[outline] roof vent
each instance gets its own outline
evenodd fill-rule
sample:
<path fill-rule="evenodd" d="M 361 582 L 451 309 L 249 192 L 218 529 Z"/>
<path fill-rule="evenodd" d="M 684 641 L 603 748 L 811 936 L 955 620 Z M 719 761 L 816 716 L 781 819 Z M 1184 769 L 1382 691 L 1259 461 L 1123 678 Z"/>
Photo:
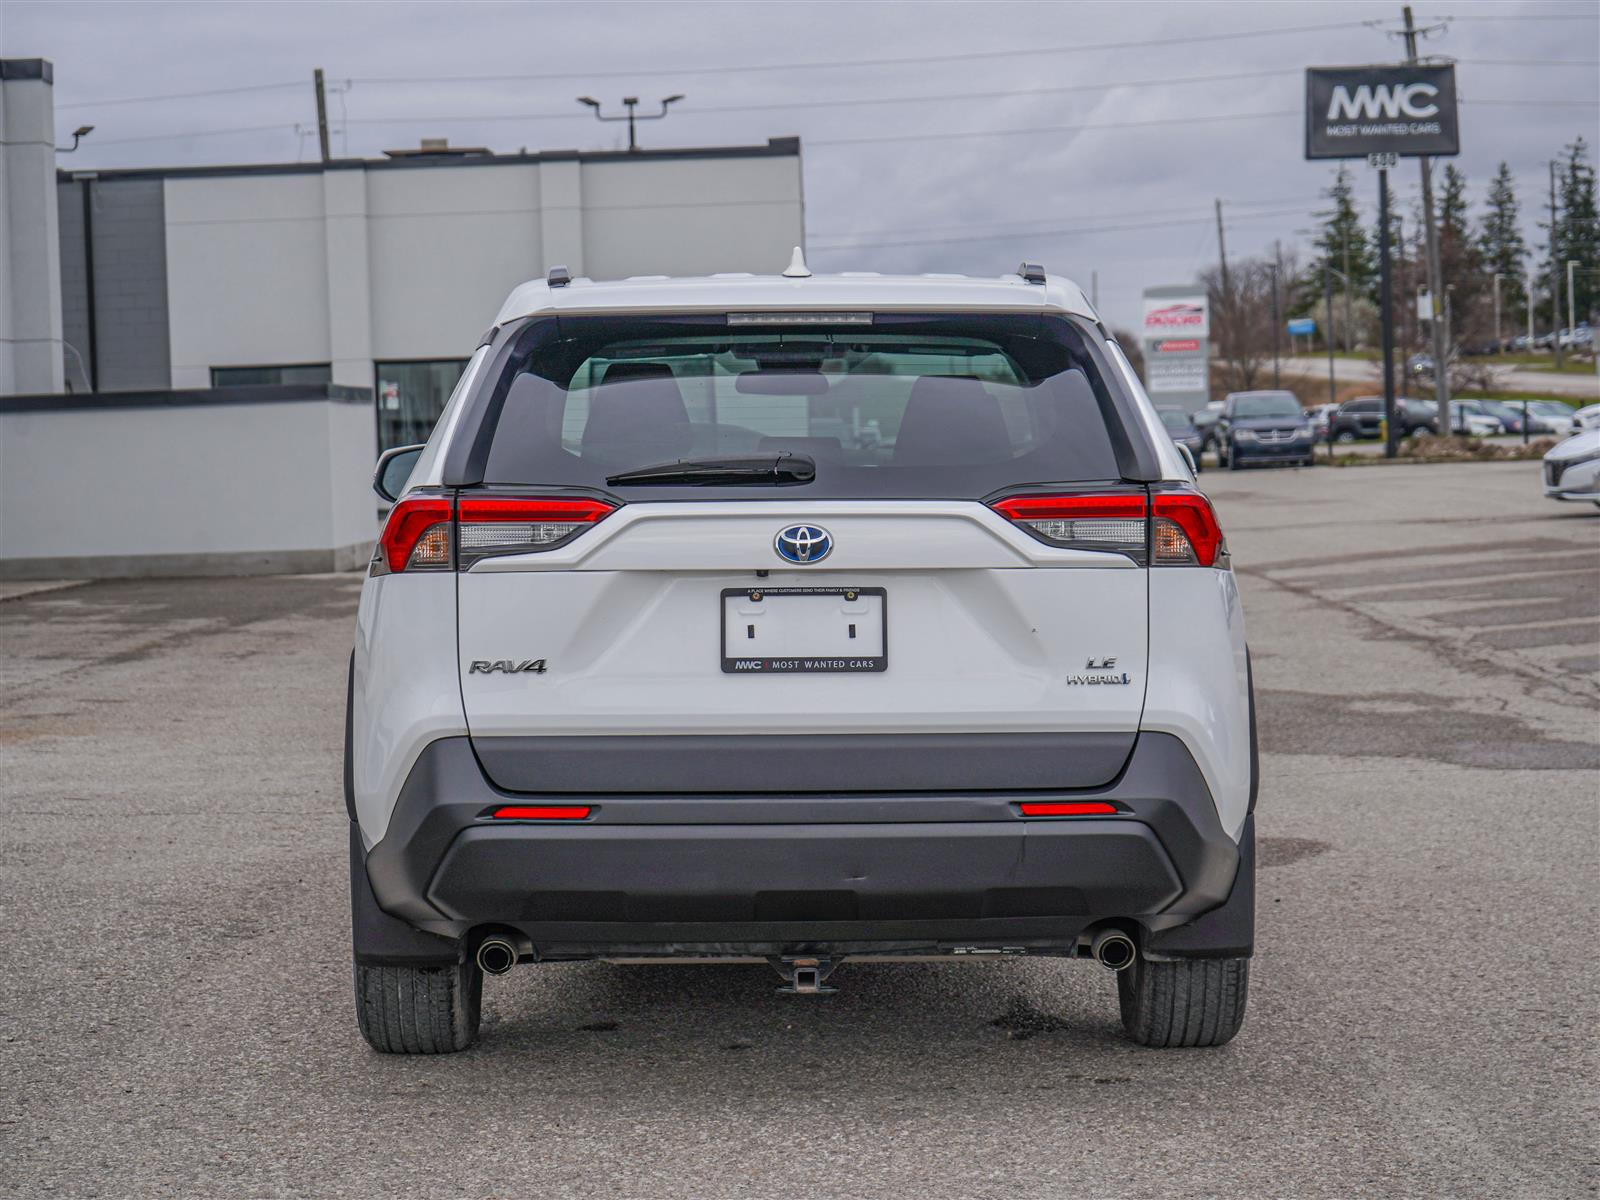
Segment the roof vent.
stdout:
<path fill-rule="evenodd" d="M 384 151 L 385 156 L 394 159 L 431 157 L 440 158 L 456 158 L 490 156 L 492 152 L 485 147 L 452 147 L 446 138 L 423 137 L 419 147 Z"/>
<path fill-rule="evenodd" d="M 547 277 L 547 285 L 551 288 L 555 288 L 568 286 L 572 280 L 569 269 L 564 265 L 557 265 L 550 268 Z"/>
<path fill-rule="evenodd" d="M 790 264 L 782 273 L 783 277 L 790 278 L 807 278 L 813 276 L 805 261 L 803 250 L 799 245 L 794 248 Z"/>
<path fill-rule="evenodd" d="M 1042 265 L 1033 263 L 1023 262 L 1019 266 L 1016 272 L 1026 283 L 1042 285 L 1046 283 L 1046 274 Z"/>

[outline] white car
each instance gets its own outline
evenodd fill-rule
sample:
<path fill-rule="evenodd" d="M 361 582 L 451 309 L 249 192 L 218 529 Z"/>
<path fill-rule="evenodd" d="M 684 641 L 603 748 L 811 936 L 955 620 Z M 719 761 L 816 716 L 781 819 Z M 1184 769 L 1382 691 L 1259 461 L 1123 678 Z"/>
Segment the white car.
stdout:
<path fill-rule="evenodd" d="M 1594 404 L 1576 410 L 1572 416 L 1572 428 L 1574 432 L 1600 428 L 1600 404 Z"/>
<path fill-rule="evenodd" d="M 1129 1037 L 1150 1046 L 1219 1045 L 1243 1019 L 1253 935 L 1256 759 L 1251 676 L 1238 591 L 1218 520 L 1125 358 L 1077 286 L 1031 265 L 1002 278 L 811 276 L 798 255 L 784 275 L 590 282 L 562 271 L 514 290 L 475 352 L 427 445 L 387 453 L 374 485 L 394 502 L 363 587 L 350 672 L 346 762 L 357 1008 L 361 1032 L 380 1052 L 449 1052 L 474 1042 L 484 975 L 562 960 L 766 960 L 791 992 L 814 993 L 845 958 L 1092 958 L 1115 972 Z"/>
<path fill-rule="evenodd" d="M 1455 434 L 1473 437 L 1482 437 L 1500 435 L 1503 431 L 1503 426 L 1499 420 L 1480 409 L 1471 401 L 1451 401 L 1450 406 L 1452 429 Z"/>
<path fill-rule="evenodd" d="M 1544 494 L 1549 498 L 1567 501 L 1591 501 L 1600 506 L 1600 428 L 1589 428 L 1569 438 L 1552 448 L 1543 458 Z"/>

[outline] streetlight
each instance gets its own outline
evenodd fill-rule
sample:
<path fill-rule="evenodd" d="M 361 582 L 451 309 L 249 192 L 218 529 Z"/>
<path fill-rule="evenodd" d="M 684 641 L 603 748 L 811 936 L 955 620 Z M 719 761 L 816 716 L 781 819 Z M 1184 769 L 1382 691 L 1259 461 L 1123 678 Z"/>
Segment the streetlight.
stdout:
<path fill-rule="evenodd" d="M 661 107 L 659 113 L 637 116 L 635 111 L 639 101 L 638 97 L 625 97 L 621 102 L 627 109 L 626 115 L 603 115 L 601 102 L 591 97 L 578 97 L 577 102 L 591 108 L 597 120 L 606 122 L 627 120 L 628 124 L 629 152 L 637 152 L 638 148 L 635 133 L 635 120 L 657 120 L 665 117 L 670 105 L 685 98 L 683 94 L 675 94 L 660 100 Z"/>
<path fill-rule="evenodd" d="M 1566 264 L 1568 312 L 1568 335 L 1576 350 L 1575 336 L 1576 326 L 1575 308 L 1574 269 L 1579 264 L 1579 260 L 1568 260 Z"/>
<path fill-rule="evenodd" d="M 72 153 L 78 148 L 80 141 L 94 130 L 94 125 L 84 125 L 77 128 L 73 133 L 72 145 L 68 147 L 55 147 L 56 152 L 61 154 Z"/>
<path fill-rule="evenodd" d="M 1497 272 L 1493 274 L 1493 324 L 1497 355 L 1503 355 L 1504 349 L 1502 334 L 1500 288 L 1501 280 L 1507 276 L 1503 273 Z"/>

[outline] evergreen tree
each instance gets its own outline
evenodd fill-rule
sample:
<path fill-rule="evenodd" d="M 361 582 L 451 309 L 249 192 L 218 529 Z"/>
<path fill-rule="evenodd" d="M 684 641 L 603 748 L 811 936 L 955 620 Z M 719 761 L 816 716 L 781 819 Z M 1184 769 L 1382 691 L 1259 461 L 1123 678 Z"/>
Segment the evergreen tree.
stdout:
<path fill-rule="evenodd" d="M 1441 278 L 1449 292 L 1452 340 L 1459 344 L 1482 345 L 1499 335 L 1491 329 L 1493 322 L 1492 299 L 1489 294 L 1490 279 L 1485 276 L 1477 244 L 1471 236 L 1465 175 L 1452 163 L 1445 166 L 1438 211 Z"/>
<path fill-rule="evenodd" d="M 1565 157 L 1558 174 L 1559 209 L 1551 235 L 1554 283 L 1561 298 L 1560 311 L 1565 325 L 1566 303 L 1566 263 L 1575 260 L 1574 287 L 1576 319 L 1580 322 L 1587 320 L 1600 302 L 1600 276 L 1595 275 L 1600 266 L 1600 215 L 1597 211 L 1595 168 L 1589 160 L 1589 148 L 1581 136 L 1565 148 Z"/>
<path fill-rule="evenodd" d="M 1339 277 L 1348 274 L 1352 299 L 1375 300 L 1377 291 L 1377 265 L 1371 237 L 1363 225 L 1354 198 L 1354 188 L 1348 168 L 1341 163 L 1333 182 L 1323 194 L 1333 203 L 1330 208 L 1315 215 L 1322 219 L 1322 227 L 1313 243 L 1315 254 L 1301 283 L 1302 303 L 1313 302 L 1322 295 L 1325 270 L 1332 268 L 1336 301 L 1336 321 L 1346 309 L 1343 295 L 1346 287 Z M 1347 346 L 1353 345 L 1354 330 L 1342 330 L 1340 339 Z"/>
<path fill-rule="evenodd" d="M 1525 275 L 1528 250 L 1520 228 L 1518 203 L 1515 194 L 1513 180 L 1507 163 L 1503 160 L 1489 188 L 1478 240 L 1478 250 L 1483 270 L 1491 276 L 1497 273 L 1505 277 L 1501 284 L 1504 332 L 1508 336 L 1523 325 L 1526 318 L 1526 290 Z"/>

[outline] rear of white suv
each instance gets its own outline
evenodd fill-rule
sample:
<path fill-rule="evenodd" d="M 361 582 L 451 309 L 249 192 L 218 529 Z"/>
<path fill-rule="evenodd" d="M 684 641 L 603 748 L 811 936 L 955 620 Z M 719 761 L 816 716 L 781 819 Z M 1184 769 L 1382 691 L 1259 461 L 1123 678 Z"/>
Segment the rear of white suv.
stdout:
<path fill-rule="evenodd" d="M 1253 935 L 1254 755 L 1249 677 L 1238 596 L 1216 520 L 1127 365 L 1075 287 L 1033 271 L 997 280 L 859 277 L 540 283 L 516 291 L 476 354 L 389 517 L 363 593 L 352 667 L 348 764 L 357 1005 L 363 1032 L 380 1051 L 461 1050 L 475 1039 L 482 976 L 526 963 L 589 959 L 766 959 L 796 991 L 816 991 L 844 958 L 1087 956 L 1117 970 L 1125 1027 L 1146 1045 L 1214 1045 L 1232 1038 L 1242 1020 Z"/>

